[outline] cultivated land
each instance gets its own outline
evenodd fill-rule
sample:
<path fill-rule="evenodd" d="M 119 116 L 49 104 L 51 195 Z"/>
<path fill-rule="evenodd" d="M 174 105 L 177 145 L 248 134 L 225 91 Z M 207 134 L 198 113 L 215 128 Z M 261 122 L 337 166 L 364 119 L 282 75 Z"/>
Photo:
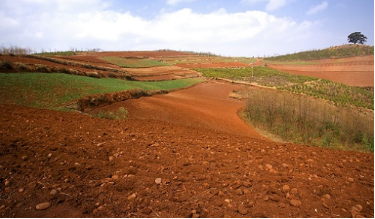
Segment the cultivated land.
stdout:
<path fill-rule="evenodd" d="M 261 134 L 239 117 L 239 113 L 248 106 L 245 96 L 263 90 L 283 94 L 293 88 L 294 92 L 307 92 L 300 87 L 319 87 L 309 94 L 324 103 L 335 103 L 338 111 L 345 107 L 359 109 L 362 114 L 373 120 L 373 91 L 351 87 L 310 77 L 290 75 L 262 66 L 281 65 L 286 64 L 245 58 L 228 58 L 165 50 L 137 52 L 106 52 L 43 54 L 37 56 L 0 56 L 0 89 L 0 180 L 1 184 L 0 213 L 2 217 L 374 217 L 374 169 L 373 138 L 361 136 L 360 141 L 346 145 L 343 150 L 291 143 L 278 143 Z M 328 63 L 349 66 L 354 74 L 363 70 L 370 72 L 371 60 L 364 55 L 354 58 L 348 58 L 313 61 L 302 61 L 319 66 L 318 73 Z M 136 67 L 130 68 L 114 61 L 108 62 L 102 57 L 118 57 L 117 61 L 127 59 L 142 61 Z M 331 83 L 338 89 L 331 91 L 339 94 L 347 92 L 352 99 L 335 99 L 330 96 L 318 96 L 332 88 Z M 147 63 L 164 63 L 163 66 L 143 66 Z M 293 68 L 306 63 L 289 63 Z M 374 86 L 369 84 L 360 84 L 357 79 L 356 86 Z"/>

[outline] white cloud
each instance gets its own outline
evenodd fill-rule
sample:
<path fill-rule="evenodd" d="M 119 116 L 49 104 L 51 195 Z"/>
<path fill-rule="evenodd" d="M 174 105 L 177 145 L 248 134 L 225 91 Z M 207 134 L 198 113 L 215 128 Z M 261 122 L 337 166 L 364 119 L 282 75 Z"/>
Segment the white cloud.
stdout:
<path fill-rule="evenodd" d="M 241 0 L 242 3 L 247 4 L 251 4 L 262 3 L 267 3 L 265 8 L 266 8 L 267 11 L 273 11 L 283 7 L 284 6 L 289 2 L 292 0 Z"/>
<path fill-rule="evenodd" d="M 122 12 L 110 10 L 100 0 L 93 1 L 71 1 L 71 5 L 61 5 L 59 1 L 48 0 L 44 5 L 41 0 L 27 0 L 28 9 L 19 10 L 16 6 L 0 9 L 0 19 L 10 23 L 0 22 L 0 42 L 6 46 L 11 45 L 27 46 L 37 50 L 64 50 L 72 48 L 100 48 L 106 50 L 146 50 L 165 49 L 207 51 L 223 55 L 240 56 L 253 56 L 278 53 L 295 52 L 290 50 L 296 45 L 302 45 L 311 38 L 317 38 L 314 28 L 317 24 L 306 21 L 299 23 L 287 18 L 279 18 L 262 11 L 249 11 L 237 13 L 228 13 L 224 8 L 208 13 L 197 13 L 188 8 L 171 12 L 161 12 L 151 20 L 136 16 L 129 12 Z M 77 10 L 74 4 L 86 10 Z M 39 10 L 37 14 L 33 12 Z"/>
<path fill-rule="evenodd" d="M 176 5 L 180 3 L 187 3 L 195 1 L 196 0 L 168 0 L 165 2 L 169 5 Z"/>
<path fill-rule="evenodd" d="M 311 15 L 316 14 L 316 13 L 325 9 L 328 7 L 328 2 L 324 1 L 322 3 L 316 6 L 311 7 L 306 13 L 307 15 Z"/>

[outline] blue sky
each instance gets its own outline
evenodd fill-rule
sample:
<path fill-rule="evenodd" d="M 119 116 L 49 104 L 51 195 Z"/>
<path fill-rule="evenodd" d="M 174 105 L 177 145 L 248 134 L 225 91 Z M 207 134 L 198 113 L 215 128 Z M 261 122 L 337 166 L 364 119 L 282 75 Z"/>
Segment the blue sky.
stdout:
<path fill-rule="evenodd" d="M 366 45 L 374 45 L 374 1 L 369 0 L 219 0 L 88 0 L 1 0 L 0 7 L 0 42 L 2 47 L 17 46 L 28 47 L 37 51 L 43 50 L 67 50 L 73 48 L 82 49 L 99 48 L 105 50 L 146 50 L 167 49 L 209 52 L 227 56 L 267 56 L 290 53 L 313 49 L 320 49 L 332 46 L 346 44 L 348 35 L 353 32 L 360 31 L 368 38 Z"/>

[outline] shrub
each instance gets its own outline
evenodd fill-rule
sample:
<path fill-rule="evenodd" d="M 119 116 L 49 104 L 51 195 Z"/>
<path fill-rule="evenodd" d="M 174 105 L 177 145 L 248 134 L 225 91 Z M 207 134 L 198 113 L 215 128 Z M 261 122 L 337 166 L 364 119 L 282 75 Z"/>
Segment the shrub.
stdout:
<path fill-rule="evenodd" d="M 294 94 L 287 92 L 280 92 L 268 90 L 269 91 L 253 91 L 248 93 L 249 99 L 245 110 L 247 118 L 254 126 L 268 131 L 283 138 L 284 140 L 311 145 L 316 144 L 326 147 L 336 147 L 343 146 L 346 148 L 354 149 L 358 146 L 363 149 L 373 151 L 373 147 L 374 139 L 373 135 L 374 131 L 373 122 L 374 122 L 373 113 L 364 113 L 368 110 L 361 111 L 354 107 L 336 106 L 326 101 L 303 95 Z"/>
<path fill-rule="evenodd" d="M 96 115 L 96 117 L 108 119 L 117 120 L 126 120 L 127 118 L 128 112 L 124 107 L 120 107 L 117 111 L 99 111 Z"/>

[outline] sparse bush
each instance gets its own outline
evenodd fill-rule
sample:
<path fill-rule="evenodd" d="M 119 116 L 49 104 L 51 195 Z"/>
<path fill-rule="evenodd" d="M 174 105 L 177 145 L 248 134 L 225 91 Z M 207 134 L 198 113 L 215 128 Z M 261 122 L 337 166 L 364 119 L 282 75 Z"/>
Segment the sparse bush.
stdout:
<path fill-rule="evenodd" d="M 4 60 L 5 61 L 0 61 L 0 70 L 4 70 L 8 71 L 13 69 L 12 63 L 8 61 Z"/>
<path fill-rule="evenodd" d="M 117 120 L 126 120 L 128 115 L 128 111 L 123 107 L 121 107 L 116 111 L 99 111 L 96 115 L 96 117 L 108 119 Z"/>
<path fill-rule="evenodd" d="M 284 140 L 311 145 L 317 144 L 326 147 L 337 147 L 342 146 L 346 148 L 354 149 L 358 146 L 367 150 L 373 151 L 374 136 L 373 138 L 374 129 L 373 125 L 374 119 L 373 113 L 362 110 L 352 107 L 336 106 L 326 101 L 320 100 L 309 96 L 293 94 L 288 92 L 269 91 L 253 91 L 248 93 L 249 98 L 245 112 L 248 118 L 254 126 L 268 131 L 283 138 Z"/>

